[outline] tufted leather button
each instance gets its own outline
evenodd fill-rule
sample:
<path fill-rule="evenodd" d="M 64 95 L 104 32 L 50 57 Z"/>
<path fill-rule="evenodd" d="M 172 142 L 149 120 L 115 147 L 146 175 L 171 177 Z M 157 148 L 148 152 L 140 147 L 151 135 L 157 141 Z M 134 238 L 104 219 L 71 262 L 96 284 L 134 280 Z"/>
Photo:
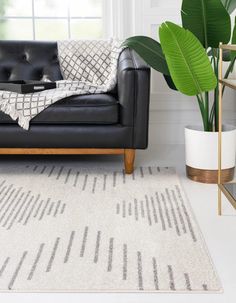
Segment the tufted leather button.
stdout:
<path fill-rule="evenodd" d="M 6 41 L 0 40 L 0 81 L 7 79 L 11 80 L 18 79 L 39 79 L 45 75 L 50 75 L 53 80 L 58 80 L 62 78 L 58 61 L 57 53 L 57 42 L 52 42 L 44 43 L 37 41 Z"/>
<path fill-rule="evenodd" d="M 41 70 L 38 74 L 38 76 L 41 80 L 43 77 L 43 72 Z"/>

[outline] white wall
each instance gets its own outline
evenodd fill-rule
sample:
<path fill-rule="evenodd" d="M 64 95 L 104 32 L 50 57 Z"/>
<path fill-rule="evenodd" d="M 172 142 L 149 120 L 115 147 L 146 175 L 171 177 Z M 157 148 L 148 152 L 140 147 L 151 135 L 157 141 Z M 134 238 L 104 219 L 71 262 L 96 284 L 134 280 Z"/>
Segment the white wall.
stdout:
<path fill-rule="evenodd" d="M 195 98 L 188 97 L 169 89 L 162 76 L 153 70 L 152 77 L 152 89 L 151 98 L 150 121 L 150 144 L 163 143 L 184 143 L 184 126 L 190 124 L 197 124 L 201 123 L 200 113 Z M 113 18 L 116 27 L 120 31 L 116 31 L 116 35 L 123 38 L 134 35 L 145 35 L 150 36 L 155 39 L 158 39 L 158 28 L 161 23 L 167 20 L 172 21 L 181 25 L 180 9 L 182 0 L 110 0 L 115 2 L 116 8 L 113 12 L 116 16 L 119 14 L 118 19 Z M 236 124 L 236 93 L 228 89 L 224 98 L 224 118 L 227 123 Z"/>

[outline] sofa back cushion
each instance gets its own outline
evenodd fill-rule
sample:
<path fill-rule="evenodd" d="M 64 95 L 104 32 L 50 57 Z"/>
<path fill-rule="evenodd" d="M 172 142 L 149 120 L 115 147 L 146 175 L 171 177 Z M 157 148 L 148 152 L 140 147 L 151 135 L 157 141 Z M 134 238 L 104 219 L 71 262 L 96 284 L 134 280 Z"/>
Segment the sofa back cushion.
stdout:
<path fill-rule="evenodd" d="M 27 80 L 38 80 L 49 79 L 53 81 L 62 79 L 58 59 L 57 46 L 57 42 L 29 41 L 0 41 L 0 81 Z"/>

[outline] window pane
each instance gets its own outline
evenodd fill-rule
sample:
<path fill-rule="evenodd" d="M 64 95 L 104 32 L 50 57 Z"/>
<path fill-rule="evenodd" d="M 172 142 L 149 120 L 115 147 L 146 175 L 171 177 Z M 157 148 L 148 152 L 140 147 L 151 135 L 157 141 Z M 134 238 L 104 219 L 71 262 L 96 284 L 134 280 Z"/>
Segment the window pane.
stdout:
<path fill-rule="evenodd" d="M 28 19 L 8 19 L 6 20 L 0 20 L 0 39 L 6 39 L 11 40 L 9 39 L 18 40 L 29 40 L 33 39 L 32 20 Z"/>
<path fill-rule="evenodd" d="M 34 10 L 35 12 L 35 16 L 46 17 L 66 17 L 68 14 L 68 4 L 67 0 L 35 0 Z"/>
<path fill-rule="evenodd" d="M 37 20 L 36 18 L 35 23 L 35 31 L 36 39 L 43 40 L 48 40 L 67 39 L 68 37 L 68 25 L 67 20 L 55 20 L 41 19 Z"/>
<path fill-rule="evenodd" d="M 73 17 L 101 17 L 102 15 L 102 0 L 70 0 L 70 15 Z"/>
<path fill-rule="evenodd" d="M 35 26 L 35 38 L 38 39 L 45 40 L 68 39 L 68 20 L 66 19 L 70 9 L 70 16 L 73 18 L 70 20 L 71 30 L 71 38 L 78 39 L 85 38 L 102 38 L 103 34 L 102 21 L 102 14 L 103 0 L 0 0 L 0 39 L 33 39 L 33 30 L 31 18 L 27 19 L 26 17 L 32 17 L 32 12 L 33 10 L 32 3 L 34 3 Z M 13 17 L 23 17 L 22 19 L 18 19 Z M 1 17 L 7 17 L 7 19 L 1 19 Z"/>
<path fill-rule="evenodd" d="M 27 16 L 27 17 L 32 15 L 32 0 L 0 0 L 0 15 L 5 16 Z"/>
<path fill-rule="evenodd" d="M 71 38 L 74 39 L 90 39 L 92 38 L 97 39 L 101 39 L 102 37 L 102 24 L 101 20 L 81 20 L 83 19 L 73 20 L 72 18 L 71 23 Z"/>

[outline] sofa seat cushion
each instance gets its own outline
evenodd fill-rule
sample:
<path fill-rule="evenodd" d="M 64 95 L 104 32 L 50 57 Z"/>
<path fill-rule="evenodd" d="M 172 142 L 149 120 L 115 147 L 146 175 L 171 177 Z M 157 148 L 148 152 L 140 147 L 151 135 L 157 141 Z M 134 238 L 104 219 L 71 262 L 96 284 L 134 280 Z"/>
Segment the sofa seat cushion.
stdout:
<path fill-rule="evenodd" d="M 50 106 L 31 120 L 31 124 L 116 124 L 118 121 L 118 102 L 113 95 L 106 94 L 96 94 L 92 95 L 72 96 L 61 100 L 57 102 Z M 0 111 L 0 124 L 16 124 L 16 121 L 12 120 L 9 116 Z"/>

